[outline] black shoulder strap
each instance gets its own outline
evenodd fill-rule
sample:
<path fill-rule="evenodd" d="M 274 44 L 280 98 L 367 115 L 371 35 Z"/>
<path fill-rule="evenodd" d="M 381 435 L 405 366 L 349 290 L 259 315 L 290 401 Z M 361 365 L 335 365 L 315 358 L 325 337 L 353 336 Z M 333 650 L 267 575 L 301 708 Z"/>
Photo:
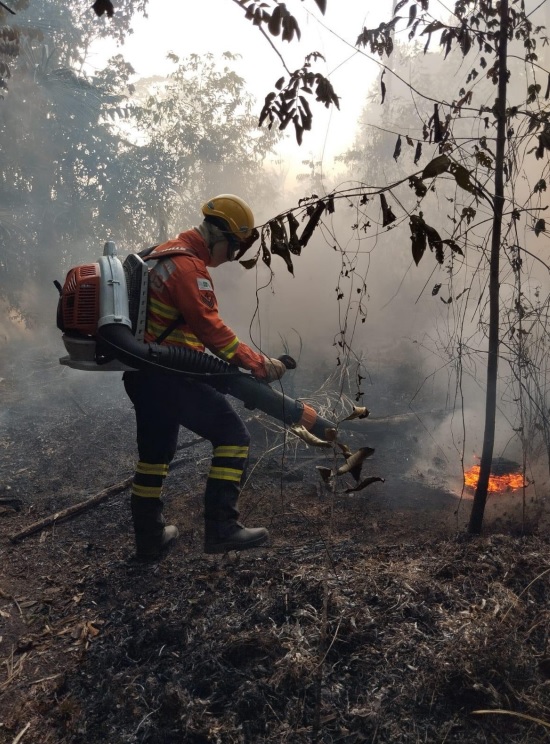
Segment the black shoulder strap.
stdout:
<path fill-rule="evenodd" d="M 163 332 L 155 339 L 155 343 L 160 344 L 179 326 L 184 324 L 185 322 L 184 316 L 180 314 L 177 318 L 175 318 Z"/>
<path fill-rule="evenodd" d="M 143 259 L 150 255 L 154 249 L 158 247 L 159 243 L 155 245 L 151 246 L 142 250 L 137 253 L 138 256 Z"/>
<path fill-rule="evenodd" d="M 181 325 L 185 324 L 185 320 L 182 314 L 179 314 L 159 336 L 155 339 L 155 343 L 160 344 L 177 328 Z M 161 244 L 156 244 L 141 251 L 137 254 L 143 259 L 145 259 Z"/>

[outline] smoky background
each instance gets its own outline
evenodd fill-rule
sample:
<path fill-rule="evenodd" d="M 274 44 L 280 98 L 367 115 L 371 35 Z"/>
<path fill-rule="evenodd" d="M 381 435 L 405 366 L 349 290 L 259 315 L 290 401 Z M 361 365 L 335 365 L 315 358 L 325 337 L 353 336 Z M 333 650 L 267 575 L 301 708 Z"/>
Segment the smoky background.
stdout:
<path fill-rule="evenodd" d="M 259 102 L 249 99 L 245 86 L 217 71 L 215 59 L 209 73 L 212 86 L 232 81 L 236 116 L 214 127 L 193 100 L 192 122 L 198 134 L 183 148 L 174 147 L 170 160 L 158 161 L 160 141 L 145 140 L 150 147 L 137 159 L 135 126 L 152 126 L 152 109 L 135 122 L 120 113 L 134 94 L 147 110 L 151 85 L 162 102 L 165 81 L 133 80 L 122 59 L 109 63 L 93 80 L 103 92 L 83 96 L 57 70 L 74 64 L 67 51 L 52 60 L 44 50 L 48 33 L 54 33 L 60 48 L 68 42 L 49 4 L 39 2 L 25 12 L 29 26 L 40 22 L 45 29 L 41 53 L 29 46 L 27 63 L 14 73 L 11 90 L 2 107 L 4 133 L 9 133 L 11 146 L 4 178 L 32 173 L 32 186 L 25 195 L 24 208 L 7 218 L 11 206 L 4 200 L 2 231 L 5 314 L 1 325 L 3 378 L 16 397 L 47 408 L 54 388 L 65 391 L 73 406 L 91 416 L 97 406 L 131 427 L 131 410 L 117 373 L 88 374 L 61 368 L 56 360 L 65 353 L 55 322 L 57 295 L 52 280 L 62 281 L 69 267 L 97 259 L 106 240 L 114 239 L 122 256 L 196 225 L 205 196 L 233 191 L 249 201 L 261 225 L 308 194 L 324 195 L 360 184 L 385 186 L 410 173 L 414 154 L 404 137 L 422 141 L 422 125 L 433 114 L 433 102 L 410 90 L 429 91 L 431 99 L 453 100 L 467 69 L 459 53 L 444 62 L 439 52 L 424 54 L 421 45 L 403 43 L 391 63 L 398 77 L 386 76 L 386 102 L 382 107 L 379 78 L 366 99 L 353 144 L 329 165 L 315 155 L 301 163 L 299 153 L 291 166 L 276 155 L 277 132 L 259 135 L 254 124 Z M 415 460 L 410 471 L 431 468 L 440 457 L 453 482 L 480 452 L 483 428 L 486 261 L 482 210 L 477 237 L 461 256 L 449 254 L 441 266 L 428 251 L 417 267 L 411 256 L 407 210 L 415 207 L 415 193 L 405 185 L 399 193 L 402 209 L 387 196 L 399 219 L 389 230 L 382 229 L 378 196 L 363 205 L 344 197 L 294 262 L 293 277 L 280 258 L 274 255 L 270 270 L 259 261 L 251 271 L 232 264 L 212 272 L 222 316 L 244 342 L 274 357 L 286 351 L 297 358 L 300 366 L 282 381 L 292 397 L 308 397 L 330 380 L 330 397 L 336 407 L 340 395 L 369 408 L 373 419 L 408 414 L 418 423 Z M 518 242 L 528 250 L 521 291 L 540 312 L 528 339 L 542 392 L 539 408 L 547 412 L 546 300 L 548 293 L 548 246 L 546 236 L 536 236 L 528 216 L 518 222 Z M 536 428 L 536 413 L 518 411 L 516 379 L 512 365 L 502 359 L 496 453 L 519 463 L 523 459 L 520 427 L 532 427 L 529 457 L 534 481 L 543 483 L 548 454 Z M 425 221 L 449 237 L 459 198 L 455 181 L 439 182 L 422 203 Z M 522 204 L 533 192 L 540 166 L 522 150 L 516 159 L 522 174 L 515 182 L 515 201 Z M 503 323 L 514 310 L 518 291 L 506 262 L 502 266 Z M 192 80 L 202 61 L 192 58 L 176 80 L 182 90 L 182 106 L 189 111 Z M 479 121 L 466 115 L 454 124 L 454 137 L 480 136 Z M 58 172 L 78 172 L 79 192 L 71 199 L 54 185 L 68 183 Z M 78 157 L 105 133 L 109 145 L 83 166 Z M 60 147 L 60 141 L 75 136 L 64 125 L 66 110 L 70 123 L 89 137 L 73 147 Z M 476 103 L 487 103 L 494 95 L 494 86 L 487 79 L 475 87 Z M 180 111 L 175 101 L 154 113 L 168 121 Z M 238 136 L 228 145 L 223 139 L 231 123 L 239 121 Z M 510 100 L 523 97 L 522 77 L 510 93 Z M 401 156 L 394 157 L 398 134 L 403 136 Z M 422 164 L 435 148 L 425 144 Z M 228 156 L 237 143 L 239 157 Z M 173 200 L 165 199 L 179 182 Z M 13 413 L 4 410 L 4 426 Z M 223 105 L 213 94 L 210 105 Z M 242 153 L 251 159 L 243 168 Z"/>

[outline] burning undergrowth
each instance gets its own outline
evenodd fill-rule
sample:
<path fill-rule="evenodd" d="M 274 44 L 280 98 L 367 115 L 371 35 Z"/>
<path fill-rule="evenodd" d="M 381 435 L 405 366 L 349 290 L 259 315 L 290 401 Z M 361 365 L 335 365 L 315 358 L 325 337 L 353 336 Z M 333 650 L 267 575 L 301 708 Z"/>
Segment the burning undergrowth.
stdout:
<path fill-rule="evenodd" d="M 504 493 L 516 491 L 527 487 L 529 483 L 522 473 L 520 464 L 505 458 L 500 457 L 493 460 L 487 489 L 488 493 Z M 476 463 L 467 470 L 464 475 L 464 483 L 471 491 L 475 491 L 478 483 L 480 472 L 480 465 Z"/>

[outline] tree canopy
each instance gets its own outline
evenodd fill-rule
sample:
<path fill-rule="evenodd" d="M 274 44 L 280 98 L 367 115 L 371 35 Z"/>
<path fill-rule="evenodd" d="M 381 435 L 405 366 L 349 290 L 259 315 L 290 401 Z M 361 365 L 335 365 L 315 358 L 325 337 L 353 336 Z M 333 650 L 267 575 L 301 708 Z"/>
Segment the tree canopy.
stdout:
<path fill-rule="evenodd" d="M 276 137 L 258 129 L 244 81 L 231 70 L 231 54 L 219 66 L 212 57 L 173 59 L 174 71 L 166 81 L 142 81 L 138 90 L 129 82 L 133 71 L 120 55 L 90 77 L 78 69 L 84 49 L 73 43 L 80 33 L 82 20 L 74 14 L 61 18 L 51 3 L 37 2 L 27 17 L 29 28 L 45 28 L 49 31 L 26 37 L 14 62 L 8 96 L 0 105 L 0 130 L 3 143 L 11 143 L 0 150 L 0 296 L 29 322 L 35 310 L 29 289 L 38 278 L 59 276 L 73 263 L 97 256 L 98 241 L 112 234 L 127 249 L 140 249 L 188 226 L 187 221 L 196 219 L 197 204 L 208 194 L 239 181 L 243 195 L 269 193 L 269 182 L 261 167 Z"/>

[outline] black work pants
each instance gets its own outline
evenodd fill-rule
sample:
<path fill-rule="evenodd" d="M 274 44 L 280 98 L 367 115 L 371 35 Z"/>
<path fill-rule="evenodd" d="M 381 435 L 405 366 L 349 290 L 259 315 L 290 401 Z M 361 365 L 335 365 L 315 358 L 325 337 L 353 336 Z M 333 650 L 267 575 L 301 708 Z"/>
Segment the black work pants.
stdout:
<path fill-rule="evenodd" d="M 209 385 L 177 375 L 140 372 L 126 372 L 123 378 L 126 391 L 134 406 L 136 419 L 139 461 L 137 465 L 131 494 L 140 498 L 160 498 L 162 483 L 176 451 L 180 425 L 210 441 L 214 448 L 212 464 L 208 477 L 209 485 L 237 489 L 240 484 L 247 461 L 250 436 L 244 424 L 224 395 Z"/>

